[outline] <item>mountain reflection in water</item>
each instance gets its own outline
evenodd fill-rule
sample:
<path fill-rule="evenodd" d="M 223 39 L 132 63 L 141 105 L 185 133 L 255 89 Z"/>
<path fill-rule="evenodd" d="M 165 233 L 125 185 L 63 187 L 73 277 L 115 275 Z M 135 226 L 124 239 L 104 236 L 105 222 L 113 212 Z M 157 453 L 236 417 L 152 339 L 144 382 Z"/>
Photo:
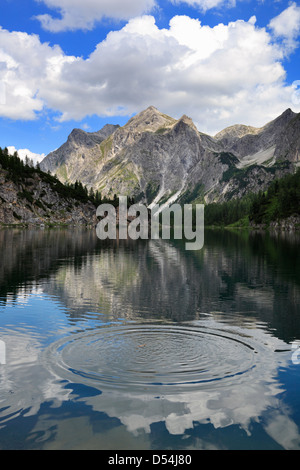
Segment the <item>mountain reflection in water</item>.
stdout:
<path fill-rule="evenodd" d="M 298 387 L 300 383 L 300 366 L 293 364 L 291 343 L 300 337 L 299 307 L 300 303 L 299 233 L 272 234 L 220 231 L 206 231 L 204 248 L 198 252 L 185 250 L 185 242 L 177 240 L 99 241 L 93 230 L 26 230 L 9 229 L 0 231 L 2 262 L 0 268 L 0 338 L 6 345 L 6 364 L 0 364 L 0 448 L 27 448 L 174 449 L 227 448 L 300 449 Z"/>

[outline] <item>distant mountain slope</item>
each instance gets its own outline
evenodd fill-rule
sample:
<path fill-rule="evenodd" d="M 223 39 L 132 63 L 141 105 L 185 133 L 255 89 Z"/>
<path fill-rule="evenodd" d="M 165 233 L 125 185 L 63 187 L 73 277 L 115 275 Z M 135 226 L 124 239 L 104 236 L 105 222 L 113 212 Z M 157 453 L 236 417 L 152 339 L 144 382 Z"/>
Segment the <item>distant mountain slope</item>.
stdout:
<path fill-rule="evenodd" d="M 98 159 L 100 144 L 108 138 L 120 126 L 107 124 L 104 128 L 97 132 L 91 133 L 86 132 L 80 129 L 74 129 L 69 136 L 66 142 L 57 150 L 47 155 L 47 156 L 40 164 L 41 169 L 46 172 L 49 171 L 53 174 L 57 174 L 58 178 L 63 182 L 74 182 L 77 180 L 85 180 L 84 175 L 93 171 L 93 158 Z"/>
<path fill-rule="evenodd" d="M 256 192 L 265 188 L 274 179 L 293 172 L 299 163 L 300 135 L 300 117 L 289 109 L 280 116 L 261 128 L 239 125 L 232 126 L 222 131 L 213 137 L 199 132 L 191 119 L 184 115 L 178 121 L 151 106 L 129 120 L 125 126 L 105 126 L 101 131 L 94 133 L 87 133 L 81 130 L 73 130 L 66 143 L 46 157 L 41 164 L 42 169 L 56 174 L 61 181 L 73 182 L 78 179 L 85 185 L 101 192 L 103 196 L 124 195 L 133 196 L 151 206 L 156 202 L 161 205 L 175 201 L 188 202 L 193 201 L 220 201 L 243 196 L 249 192 Z"/>
<path fill-rule="evenodd" d="M 234 153 L 241 161 L 241 166 L 257 161 L 258 164 L 265 163 L 271 164 L 274 156 L 280 157 L 281 152 L 278 152 L 278 146 L 281 145 L 283 137 L 286 133 L 290 123 L 297 115 L 289 109 L 273 121 L 260 128 L 256 128 L 245 126 L 233 126 L 224 130 L 215 137 L 223 147 L 224 151 Z M 289 153 L 284 158 L 293 161 L 294 155 Z"/>

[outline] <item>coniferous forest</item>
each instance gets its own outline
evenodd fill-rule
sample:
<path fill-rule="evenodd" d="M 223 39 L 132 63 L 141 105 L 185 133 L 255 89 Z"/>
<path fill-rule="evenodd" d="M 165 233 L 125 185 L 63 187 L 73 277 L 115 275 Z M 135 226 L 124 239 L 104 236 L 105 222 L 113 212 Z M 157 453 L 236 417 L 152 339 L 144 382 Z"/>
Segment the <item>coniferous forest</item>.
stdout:
<path fill-rule="evenodd" d="M 249 214 L 249 219 L 256 224 L 267 224 L 272 221 L 284 219 L 293 215 L 300 216 L 300 169 L 298 169 L 296 173 L 288 175 L 278 180 L 273 181 L 266 192 L 261 192 L 257 194 L 252 203 Z"/>
<path fill-rule="evenodd" d="M 257 194 L 250 194 L 240 199 L 236 199 L 221 203 L 213 203 L 205 206 L 205 225 L 227 226 L 234 224 L 242 226 L 246 226 L 250 223 L 257 225 L 262 224 L 267 225 L 273 221 L 285 219 L 293 215 L 300 216 L 300 168 L 296 173 L 285 176 L 272 182 L 266 191 L 261 191 Z"/>
<path fill-rule="evenodd" d="M 50 184 L 61 197 L 66 198 L 72 198 L 83 203 L 90 201 L 96 206 L 106 202 L 115 204 L 116 198 L 112 200 L 106 198 L 102 198 L 99 191 L 95 191 L 91 188 L 89 191 L 80 181 L 76 181 L 73 183 L 63 183 L 54 175 L 50 174 L 50 172 L 44 172 L 40 169 L 39 164 L 35 167 L 32 161 L 27 158 L 22 160 L 15 151 L 14 155 L 10 155 L 7 148 L 0 148 L 0 168 L 7 171 L 7 175 L 6 178 L 16 183 L 22 183 L 26 182 L 26 179 L 31 177 L 36 174 L 44 181 Z"/>

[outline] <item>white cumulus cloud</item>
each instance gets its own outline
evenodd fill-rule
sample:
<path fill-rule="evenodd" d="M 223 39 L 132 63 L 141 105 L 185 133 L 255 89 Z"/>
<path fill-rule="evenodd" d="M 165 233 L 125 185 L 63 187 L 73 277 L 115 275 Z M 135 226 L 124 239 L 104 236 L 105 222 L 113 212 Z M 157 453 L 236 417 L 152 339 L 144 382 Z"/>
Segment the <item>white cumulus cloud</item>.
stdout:
<path fill-rule="evenodd" d="M 300 35 L 300 7 L 294 1 L 290 6 L 277 16 L 270 21 L 269 26 L 273 32 L 276 38 L 283 38 L 283 43 L 286 48 L 286 52 L 289 53 L 295 49 L 298 44 L 297 40 Z"/>
<path fill-rule="evenodd" d="M 74 58 L 65 56 L 59 46 L 50 47 L 47 43 L 41 43 L 38 36 L 20 32 L 10 32 L 0 27 L 0 79 L 2 91 L 0 105 L 0 115 L 13 119 L 35 119 L 37 113 L 42 111 L 45 103 L 41 91 L 45 86 L 46 82 L 49 86 L 57 87 L 57 78 L 62 67 L 65 62 L 73 61 Z"/>
<path fill-rule="evenodd" d="M 158 29 L 153 16 L 143 16 L 129 21 L 125 27 L 108 35 L 105 41 L 101 42 L 87 60 L 81 58 L 71 63 L 65 65 L 60 76 L 60 84 L 64 84 L 64 106 L 62 106 L 61 96 L 51 87 L 46 90 L 47 101 L 54 107 L 62 110 L 62 120 L 67 120 L 71 118 L 80 119 L 86 114 L 112 115 L 121 113 L 130 114 L 141 110 L 151 104 L 175 117 L 179 117 L 184 113 L 189 114 L 203 131 L 210 132 L 221 129 L 225 125 L 240 122 L 260 125 L 279 114 L 286 108 L 291 106 L 292 89 L 284 85 L 285 71 L 281 63 L 282 54 L 265 29 L 256 27 L 254 16 L 248 22 L 238 21 L 213 27 L 202 25 L 200 21 L 184 16 L 177 16 L 172 19 L 168 29 Z"/>
<path fill-rule="evenodd" d="M 33 162 L 34 166 L 35 165 L 40 162 L 44 159 L 46 155 L 44 154 L 39 154 L 32 152 L 28 149 L 17 149 L 13 146 L 9 146 L 7 147 L 9 155 L 14 155 L 16 151 L 20 159 L 25 161 L 26 157 Z"/>
<path fill-rule="evenodd" d="M 149 13 L 156 5 L 155 0 L 67 0 L 36 0 L 44 3 L 50 8 L 59 12 L 60 18 L 54 17 L 48 14 L 38 15 L 37 18 L 45 29 L 54 32 L 69 30 L 86 29 L 92 29 L 97 21 L 107 18 L 122 20 L 127 20 L 131 18 L 145 13 Z"/>
<path fill-rule="evenodd" d="M 260 125 L 282 113 L 286 108 L 294 106 L 292 100 L 294 88 L 285 84 L 286 75 L 282 62 L 284 44 L 274 42 L 274 36 L 265 28 L 257 27 L 255 16 L 246 21 L 236 21 L 211 27 L 187 16 L 174 16 L 168 27 L 161 29 L 156 25 L 154 17 L 147 15 L 129 20 L 122 29 L 110 32 L 104 41 L 100 42 L 88 58 L 68 56 L 57 46 L 41 43 L 39 37 L 23 33 L 10 32 L 0 29 L 0 81 L 5 84 L 6 104 L 0 104 L 0 115 L 16 119 L 31 119 L 48 109 L 58 112 L 61 121 L 84 119 L 88 115 L 110 116 L 117 115 L 130 115 L 152 105 L 164 112 L 178 118 L 184 113 L 189 115 L 202 132 L 214 133 L 229 125 L 237 123 Z"/>
<path fill-rule="evenodd" d="M 108 18 L 118 20 L 128 20 L 137 16 L 150 13 L 158 4 L 156 0 L 86 0 L 83 2 L 80 0 L 35 0 L 54 10 L 55 15 L 45 14 L 38 15 L 37 18 L 41 23 L 44 29 L 54 32 L 83 29 L 92 29 L 98 21 Z M 235 6 L 237 0 L 168 0 L 174 5 L 183 3 L 198 9 L 204 12 L 211 9 L 218 8 L 230 8 Z"/>
<path fill-rule="evenodd" d="M 188 5 L 199 9 L 205 12 L 206 11 L 214 8 L 223 7 L 230 8 L 235 6 L 237 1 L 233 0 L 170 0 L 174 5 L 184 3 Z"/>

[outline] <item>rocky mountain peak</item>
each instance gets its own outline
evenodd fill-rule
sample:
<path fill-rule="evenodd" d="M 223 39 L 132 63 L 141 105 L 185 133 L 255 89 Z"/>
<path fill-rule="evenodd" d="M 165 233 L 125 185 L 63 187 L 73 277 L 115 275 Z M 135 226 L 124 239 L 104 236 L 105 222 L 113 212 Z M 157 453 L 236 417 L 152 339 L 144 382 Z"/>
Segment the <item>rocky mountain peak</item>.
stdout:
<path fill-rule="evenodd" d="M 184 114 L 177 122 L 175 125 L 177 127 L 181 126 L 183 124 L 188 126 L 194 130 L 198 133 L 198 130 L 195 125 L 192 119 L 186 115 Z"/>
<path fill-rule="evenodd" d="M 81 129 L 77 128 L 73 129 L 68 138 L 67 143 L 72 146 L 78 147 L 82 146 L 92 147 L 100 143 L 112 134 L 112 133 L 121 126 L 116 125 L 106 124 L 101 130 L 94 132 L 87 132 Z"/>
<path fill-rule="evenodd" d="M 282 129 L 286 127 L 286 126 L 296 115 L 289 107 L 288 109 L 284 111 L 281 115 L 264 126 L 263 129 L 266 129 L 270 127 L 276 131 L 279 129 Z"/>
<path fill-rule="evenodd" d="M 297 115 L 289 108 L 279 116 L 275 119 L 269 122 L 262 127 L 255 127 L 247 125 L 240 124 L 236 124 L 228 127 L 217 133 L 214 137 L 215 140 L 221 141 L 224 143 L 233 142 L 238 140 L 246 136 L 258 135 L 270 129 L 271 128 L 276 130 L 280 127 L 283 127 L 288 124 L 290 120 Z"/>
<path fill-rule="evenodd" d="M 286 116 L 286 117 L 290 118 L 294 117 L 296 113 L 295 113 L 290 109 L 292 108 L 289 108 L 283 112 L 281 116 L 282 117 Z"/>
<path fill-rule="evenodd" d="M 221 131 L 217 133 L 214 137 L 216 140 L 233 139 L 234 140 L 239 139 L 246 135 L 250 134 L 253 135 L 257 134 L 260 130 L 259 128 L 254 127 L 240 124 L 236 124 L 228 127 Z"/>
<path fill-rule="evenodd" d="M 68 137 L 68 140 L 75 140 L 75 141 L 79 140 L 82 136 L 86 134 L 86 132 L 81 129 L 77 128 L 74 128 L 71 132 Z"/>
<path fill-rule="evenodd" d="M 123 128 L 129 131 L 134 132 L 156 132 L 159 128 L 166 127 L 171 127 L 176 121 L 176 120 L 162 113 L 156 108 L 154 106 L 150 106 L 145 110 L 132 117 L 128 122 Z"/>
<path fill-rule="evenodd" d="M 225 199 L 251 191 L 257 191 L 284 171 L 293 171 L 294 167 L 300 165 L 300 116 L 288 109 L 275 119 L 262 127 L 254 127 L 240 124 L 228 127 L 213 137 L 199 132 L 191 118 L 184 114 L 177 120 L 163 113 L 153 106 L 149 107 L 135 115 L 123 127 L 108 125 L 96 133 L 88 133 L 80 129 L 74 129 L 66 143 L 46 157 L 41 164 L 42 169 L 56 174 L 63 181 L 73 182 L 79 180 L 89 188 L 100 191 L 102 195 L 110 197 L 119 194 L 133 196 L 141 201 L 166 203 L 171 200 L 187 201 L 191 198 L 209 201 Z"/>

